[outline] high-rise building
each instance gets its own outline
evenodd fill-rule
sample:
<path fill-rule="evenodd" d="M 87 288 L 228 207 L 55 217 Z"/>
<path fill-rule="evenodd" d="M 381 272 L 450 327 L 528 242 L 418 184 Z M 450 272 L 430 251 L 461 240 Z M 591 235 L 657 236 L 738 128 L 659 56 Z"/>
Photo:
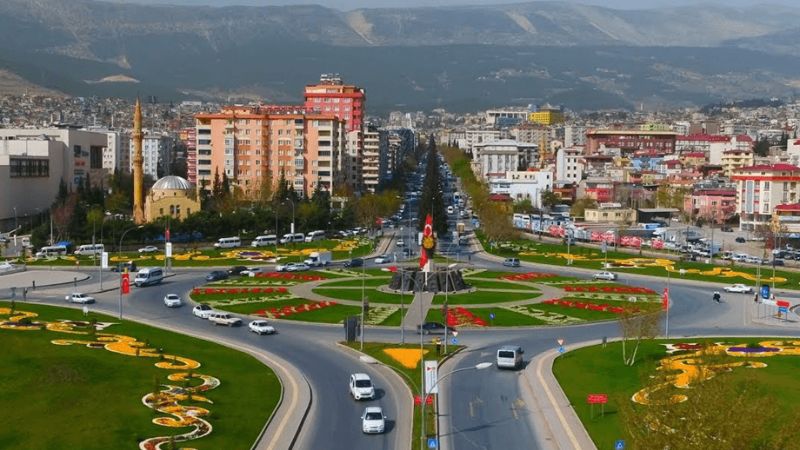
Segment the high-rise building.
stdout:
<path fill-rule="evenodd" d="M 362 157 L 362 178 L 365 189 L 370 192 L 375 192 L 381 181 L 381 154 L 386 155 L 388 151 L 388 132 L 371 125 L 369 125 L 365 128 L 364 137 L 364 149 Z"/>
<path fill-rule="evenodd" d="M 794 204 L 800 202 L 800 167 L 788 164 L 774 164 L 770 165 L 757 165 L 739 168 L 735 170 L 732 179 L 737 185 L 736 189 L 737 195 L 736 211 L 740 217 L 740 229 L 753 231 L 760 227 L 769 226 L 776 206 L 783 204 Z"/>
<path fill-rule="evenodd" d="M 172 153 L 173 139 L 166 135 L 151 134 L 142 137 L 142 146 L 143 176 L 149 176 L 155 181 L 168 172 L 172 160 Z M 134 142 L 131 138 L 131 163 L 130 170 L 133 171 L 133 161 Z"/>
<path fill-rule="evenodd" d="M 540 109 L 529 113 L 528 117 L 528 121 L 534 123 L 544 125 L 551 125 L 563 123 L 565 119 L 564 115 L 560 108 L 553 107 L 548 105 L 546 105 Z"/>
<path fill-rule="evenodd" d="M 344 84 L 339 74 L 321 74 L 319 84 L 306 85 L 304 95 L 304 106 L 310 111 L 323 114 L 333 114 L 346 123 L 346 131 L 362 131 L 366 97 L 364 89 L 353 85 Z"/>
<path fill-rule="evenodd" d="M 186 151 L 187 179 L 191 184 L 196 185 L 197 169 L 197 142 L 196 129 L 192 127 L 193 128 L 185 128 L 181 130 L 179 137 L 183 144 Z"/>

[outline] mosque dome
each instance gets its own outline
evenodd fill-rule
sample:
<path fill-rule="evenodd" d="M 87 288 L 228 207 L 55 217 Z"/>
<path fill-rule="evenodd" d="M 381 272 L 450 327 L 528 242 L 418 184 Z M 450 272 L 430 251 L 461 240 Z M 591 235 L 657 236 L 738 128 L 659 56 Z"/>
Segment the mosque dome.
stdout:
<path fill-rule="evenodd" d="M 193 191 L 194 189 L 191 183 L 187 180 L 181 177 L 177 176 L 166 176 L 156 181 L 152 188 L 153 191 L 160 190 L 180 190 Z"/>

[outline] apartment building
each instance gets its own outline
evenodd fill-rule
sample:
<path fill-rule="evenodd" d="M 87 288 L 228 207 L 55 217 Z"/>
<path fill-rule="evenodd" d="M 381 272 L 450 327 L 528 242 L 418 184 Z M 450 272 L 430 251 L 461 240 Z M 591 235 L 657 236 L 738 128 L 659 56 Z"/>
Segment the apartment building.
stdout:
<path fill-rule="evenodd" d="M 722 153 L 721 163 L 723 174 L 728 177 L 731 177 L 737 169 L 744 167 L 752 166 L 754 163 L 754 154 L 752 150 L 748 149 L 732 149 Z"/>
<path fill-rule="evenodd" d="M 362 163 L 362 179 L 365 190 L 374 193 L 382 180 L 381 173 L 382 159 L 384 162 L 384 172 L 386 171 L 385 162 L 387 158 L 381 156 L 388 154 L 388 132 L 371 125 L 369 125 L 365 128 L 364 137 L 364 147 Z"/>
<path fill-rule="evenodd" d="M 185 128 L 180 131 L 179 138 L 182 142 L 186 150 L 187 179 L 191 184 L 196 185 L 197 181 L 197 137 L 195 128 Z"/>
<path fill-rule="evenodd" d="M 585 150 L 588 155 L 596 154 L 600 148 L 619 148 L 623 156 L 629 154 L 642 150 L 651 150 L 659 154 L 669 154 L 674 152 L 677 133 L 670 131 L 659 131 L 620 129 L 595 129 L 587 131 L 586 137 L 586 145 Z"/>
<path fill-rule="evenodd" d="M 770 165 L 759 165 L 744 167 L 735 170 L 732 179 L 736 184 L 737 200 L 736 211 L 740 217 L 740 230 L 751 230 L 765 226 L 769 226 L 775 206 L 783 204 L 792 204 L 800 202 L 800 167 L 788 164 L 772 164 Z"/>
<path fill-rule="evenodd" d="M 583 147 L 570 147 L 568 148 L 560 148 L 556 153 L 556 162 L 555 179 L 557 184 L 576 184 L 581 181 L 585 172 L 584 165 L 582 160 L 583 154 Z"/>
<path fill-rule="evenodd" d="M 346 123 L 346 132 L 360 131 L 364 124 L 364 116 L 366 97 L 364 89 L 354 85 L 345 84 L 339 74 L 322 74 L 319 83 L 305 86 L 304 95 L 304 106 L 310 112 L 326 115 L 334 115 Z"/>
<path fill-rule="evenodd" d="M 163 174 L 167 174 L 172 160 L 172 153 L 174 142 L 172 138 L 165 134 L 150 134 L 143 136 L 142 143 L 143 169 L 143 174 L 150 177 L 154 180 L 158 180 Z M 128 144 L 129 148 L 128 167 L 127 169 L 131 174 L 133 170 L 133 154 L 135 147 L 132 139 L 130 139 Z"/>

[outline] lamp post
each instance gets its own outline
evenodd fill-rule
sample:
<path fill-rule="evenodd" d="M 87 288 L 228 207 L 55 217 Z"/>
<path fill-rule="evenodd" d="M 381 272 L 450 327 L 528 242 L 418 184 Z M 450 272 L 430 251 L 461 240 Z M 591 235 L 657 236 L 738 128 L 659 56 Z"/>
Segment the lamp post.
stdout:
<path fill-rule="evenodd" d="M 493 362 L 481 362 L 474 366 L 457 369 L 446 373 L 441 376 L 437 376 L 437 380 L 430 389 L 430 392 L 426 393 L 424 383 L 424 377 L 421 389 L 423 392 L 421 408 L 421 418 L 422 422 L 421 429 L 421 448 L 426 448 L 426 423 L 425 408 L 427 400 L 431 393 L 436 390 L 436 388 L 441 381 L 455 373 L 470 370 L 481 370 L 493 366 Z"/>
<path fill-rule="evenodd" d="M 122 321 L 122 289 L 120 284 L 119 288 L 118 305 L 118 318 Z M 145 226 L 140 225 L 138 226 L 129 228 L 122 233 L 119 243 L 119 249 L 121 252 L 121 247 L 125 236 L 128 232 L 137 229 L 141 229 Z"/>
<path fill-rule="evenodd" d="M 447 312 L 449 308 L 448 299 L 449 285 L 448 280 L 449 282 L 450 274 L 451 270 L 457 266 L 457 263 L 453 263 L 448 266 L 446 270 L 445 287 L 445 294 L 444 311 L 445 313 L 443 319 L 445 328 L 444 339 L 444 353 L 447 354 L 448 325 L 447 316 Z"/>
<path fill-rule="evenodd" d="M 13 208 L 14 213 L 15 229 L 15 236 L 16 234 L 16 230 L 18 227 L 18 226 L 17 207 L 15 205 Z"/>
<path fill-rule="evenodd" d="M 405 286 L 404 282 L 405 274 L 405 270 L 401 267 L 401 278 L 400 295 L 401 311 L 400 309 L 401 317 L 401 322 L 400 326 L 401 332 L 401 344 L 405 345 L 404 320 L 405 315 L 404 312 L 404 294 Z"/>

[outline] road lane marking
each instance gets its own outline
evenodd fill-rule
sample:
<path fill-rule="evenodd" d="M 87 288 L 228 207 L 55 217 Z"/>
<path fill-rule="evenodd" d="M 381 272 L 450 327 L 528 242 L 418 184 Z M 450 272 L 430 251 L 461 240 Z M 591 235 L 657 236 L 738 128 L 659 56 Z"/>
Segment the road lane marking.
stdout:
<path fill-rule="evenodd" d="M 542 375 L 542 368 L 545 357 L 543 357 L 539 359 L 537 366 L 537 377 L 551 404 L 553 406 L 561 424 L 565 431 L 573 446 L 572 448 L 581 448 L 571 428 L 567 423 L 566 419 L 560 409 L 553 394 Z M 554 350 L 549 353 L 553 354 Z"/>

